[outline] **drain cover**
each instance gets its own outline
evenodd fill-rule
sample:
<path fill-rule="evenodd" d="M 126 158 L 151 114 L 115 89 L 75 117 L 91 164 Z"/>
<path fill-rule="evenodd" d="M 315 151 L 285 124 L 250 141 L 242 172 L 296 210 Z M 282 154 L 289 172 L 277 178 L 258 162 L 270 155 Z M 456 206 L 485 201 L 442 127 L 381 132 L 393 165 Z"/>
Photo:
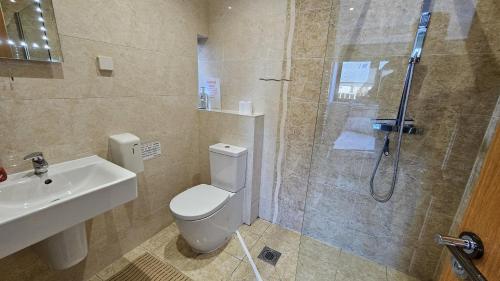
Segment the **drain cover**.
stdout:
<path fill-rule="evenodd" d="M 279 259 L 281 255 L 281 253 L 266 246 L 265 246 L 259 255 L 258 258 L 274 266 L 275 266 Z"/>

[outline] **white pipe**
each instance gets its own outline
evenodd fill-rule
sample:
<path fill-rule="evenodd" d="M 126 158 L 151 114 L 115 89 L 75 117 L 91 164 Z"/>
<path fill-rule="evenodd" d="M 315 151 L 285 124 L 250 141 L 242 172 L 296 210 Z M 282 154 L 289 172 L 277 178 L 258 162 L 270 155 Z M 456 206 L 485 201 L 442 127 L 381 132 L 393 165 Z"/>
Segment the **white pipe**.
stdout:
<path fill-rule="evenodd" d="M 257 281 L 263 281 L 263 280 L 257 268 L 245 243 L 239 231 L 236 231 L 237 236 L 242 247 L 250 263 L 255 275 Z"/>
<path fill-rule="evenodd" d="M 282 108 L 283 108 L 280 125 L 280 136 L 279 149 L 277 163 L 277 175 L 276 186 L 274 196 L 274 202 L 273 223 L 277 223 L 278 216 L 279 212 L 279 194 L 282 182 L 282 167 L 284 159 L 285 151 L 285 142 L 286 122 L 288 107 L 288 94 L 289 82 L 285 81 L 283 85 L 282 98 Z M 290 22 L 286 53 L 286 78 L 290 79 L 291 74 L 292 54 L 292 50 L 293 38 L 295 30 L 296 13 L 295 4 L 296 6 L 295 0 L 290 0 Z"/>

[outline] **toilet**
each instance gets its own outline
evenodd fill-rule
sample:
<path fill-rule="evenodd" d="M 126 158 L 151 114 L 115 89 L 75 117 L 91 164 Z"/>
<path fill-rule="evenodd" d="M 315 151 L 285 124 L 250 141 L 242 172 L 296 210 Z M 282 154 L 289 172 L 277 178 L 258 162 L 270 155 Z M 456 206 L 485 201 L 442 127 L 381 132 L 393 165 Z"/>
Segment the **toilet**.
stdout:
<path fill-rule="evenodd" d="M 203 184 L 193 187 L 179 194 L 170 201 L 170 209 L 182 236 L 195 252 L 202 253 L 208 253 L 216 250 L 225 244 L 242 223 L 243 203 L 243 195 L 246 176 L 247 148 L 220 143 L 209 147 L 211 185 Z"/>

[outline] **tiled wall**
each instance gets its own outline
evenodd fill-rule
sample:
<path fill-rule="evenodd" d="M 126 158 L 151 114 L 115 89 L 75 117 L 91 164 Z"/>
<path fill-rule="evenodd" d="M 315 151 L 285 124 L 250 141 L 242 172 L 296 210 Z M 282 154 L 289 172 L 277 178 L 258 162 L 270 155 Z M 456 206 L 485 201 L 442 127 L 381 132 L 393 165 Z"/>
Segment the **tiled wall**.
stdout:
<path fill-rule="evenodd" d="M 280 192 L 280 224 L 305 234 L 427 280 L 432 278 L 442 249 L 434 245 L 432 237 L 439 232 L 447 233 L 455 215 L 500 92 L 499 4 L 492 0 L 464 1 L 435 1 L 434 12 L 422 60 L 416 69 L 408 116 L 415 119 L 416 125 L 422 129 L 421 134 L 405 137 L 402 151 L 399 182 L 393 199 L 385 204 L 376 203 L 369 195 L 369 181 L 382 136 L 371 129 L 370 118 L 394 118 L 397 112 L 407 63 L 420 11 L 421 1 L 381 1 L 297 0 L 297 21 L 294 41 L 292 86 L 289 93 L 287 125 L 287 147 L 284 172 L 285 183 Z M 390 172 L 390 159 L 384 159 L 376 185 L 382 190 L 387 189 Z M 350 92 L 350 100 L 344 93 Z M 396 144 L 392 141 L 392 152 Z"/>
<path fill-rule="evenodd" d="M 199 115 L 200 121 L 200 138 L 199 143 L 200 157 L 199 161 L 200 165 L 201 183 L 211 184 L 209 154 L 209 146 L 218 143 L 223 143 L 243 147 L 248 149 L 247 159 L 246 188 L 244 198 L 243 222 L 247 224 L 253 223 L 258 218 L 261 181 L 263 138 L 265 116 L 261 115 L 243 115 L 233 112 L 207 111 L 201 110 Z"/>
<path fill-rule="evenodd" d="M 175 0 L 171 1 L 75 1 L 53 0 L 65 60 L 63 64 L 0 62 L 0 154 L 9 172 L 30 169 L 30 164 L 21 162 L 22 157 L 29 152 L 44 151 L 49 164 L 94 154 L 107 157 L 108 136 L 117 133 L 130 132 L 139 136 L 143 142 L 161 141 L 163 153 L 159 158 L 145 162 L 145 172 L 139 175 L 139 199 L 95 218 L 87 223 L 89 243 L 89 257 L 83 262 L 67 271 L 53 271 L 29 248 L 0 260 L 0 280 L 84 280 L 148 238 L 173 221 L 167 205 L 174 195 L 199 182 L 198 149 L 198 114 L 196 109 L 197 75 L 197 33 L 207 33 L 204 1 Z M 107 55 L 114 58 L 115 71 L 111 74 L 97 72 L 96 61 L 97 55 Z M 13 83 L 8 77 L 10 72 L 16 77 Z"/>
<path fill-rule="evenodd" d="M 200 45 L 200 78 L 217 77 L 221 78 L 222 110 L 238 110 L 239 100 L 253 100 L 254 111 L 265 114 L 263 155 L 262 184 L 260 200 L 260 216 L 269 220 L 273 217 L 271 205 L 275 178 L 275 170 L 281 91 L 282 83 L 276 82 L 263 82 L 258 78 L 282 78 L 282 71 L 287 23 L 287 0 L 255 0 L 249 1 L 227 0 L 210 0 L 209 5 L 209 35 L 207 40 Z"/>

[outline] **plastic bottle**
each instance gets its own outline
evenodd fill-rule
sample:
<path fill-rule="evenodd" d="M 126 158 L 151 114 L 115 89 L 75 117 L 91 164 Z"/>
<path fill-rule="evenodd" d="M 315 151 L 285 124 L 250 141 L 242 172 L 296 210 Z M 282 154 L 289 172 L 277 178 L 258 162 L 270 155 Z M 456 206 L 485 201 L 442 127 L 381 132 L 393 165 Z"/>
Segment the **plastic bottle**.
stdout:
<path fill-rule="evenodd" d="M 200 100 L 199 109 L 208 109 L 208 96 L 206 92 L 205 91 L 205 87 L 201 87 L 200 96 Z"/>
<path fill-rule="evenodd" d="M 6 181 L 7 179 L 7 173 L 3 166 L 1 159 L 0 160 L 0 182 Z"/>

